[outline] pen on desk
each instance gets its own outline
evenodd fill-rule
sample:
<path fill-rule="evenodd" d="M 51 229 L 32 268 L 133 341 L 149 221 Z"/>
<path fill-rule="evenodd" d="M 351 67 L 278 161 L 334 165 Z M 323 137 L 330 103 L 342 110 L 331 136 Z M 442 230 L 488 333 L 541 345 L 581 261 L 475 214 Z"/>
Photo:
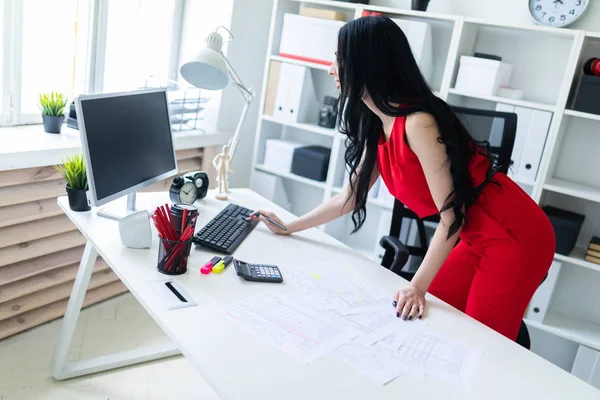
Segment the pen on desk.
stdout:
<path fill-rule="evenodd" d="M 275 225 L 281 229 L 285 231 L 287 231 L 287 228 L 286 228 L 269 217 L 265 215 L 261 215 L 268 221 L 269 222 Z M 255 214 L 257 217 L 261 216 L 260 212 L 256 212 Z"/>

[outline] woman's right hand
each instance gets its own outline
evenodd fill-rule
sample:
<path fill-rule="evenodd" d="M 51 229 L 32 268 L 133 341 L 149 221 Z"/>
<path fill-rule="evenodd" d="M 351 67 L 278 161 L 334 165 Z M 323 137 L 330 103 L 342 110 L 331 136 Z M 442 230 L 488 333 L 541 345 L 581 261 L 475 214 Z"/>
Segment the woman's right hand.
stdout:
<path fill-rule="evenodd" d="M 274 233 L 280 235 L 288 235 L 292 233 L 287 224 L 284 223 L 275 213 L 267 211 L 261 210 L 255 210 L 250 216 L 247 220 L 251 222 L 257 220 L 257 219 L 261 221 Z M 268 221 L 265 217 L 266 216 L 275 221 L 279 224 L 287 229 L 287 231 L 280 228 L 276 225 Z"/>

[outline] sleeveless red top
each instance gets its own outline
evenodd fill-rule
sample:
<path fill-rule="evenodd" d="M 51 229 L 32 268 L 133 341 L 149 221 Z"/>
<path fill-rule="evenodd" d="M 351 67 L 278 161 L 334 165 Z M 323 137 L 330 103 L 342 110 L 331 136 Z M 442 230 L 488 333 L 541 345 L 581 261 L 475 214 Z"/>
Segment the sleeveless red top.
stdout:
<path fill-rule="evenodd" d="M 389 139 L 385 142 L 385 136 L 382 132 L 379 140 L 377 162 L 379 172 L 385 184 L 392 195 L 404 204 L 421 218 L 437 214 L 439 210 L 435 204 L 419 160 L 408 144 L 405 137 L 405 129 L 406 117 L 396 117 Z M 469 167 L 473 183 L 475 187 L 484 182 L 488 171 L 489 161 L 485 156 L 475 152 L 470 161 Z"/>

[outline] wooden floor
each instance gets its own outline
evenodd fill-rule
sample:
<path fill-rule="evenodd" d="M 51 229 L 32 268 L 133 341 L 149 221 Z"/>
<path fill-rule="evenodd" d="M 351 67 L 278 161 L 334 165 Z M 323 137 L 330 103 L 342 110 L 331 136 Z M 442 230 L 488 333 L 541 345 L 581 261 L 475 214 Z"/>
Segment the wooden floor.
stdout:
<path fill-rule="evenodd" d="M 50 359 L 62 318 L 0 341 L 0 400 L 188 400 L 219 400 L 216 395 L 184 358 L 180 356 L 65 381 L 56 381 L 51 378 L 49 368 Z M 82 311 L 69 355 L 70 360 L 77 360 L 100 356 L 109 353 L 134 349 L 138 346 L 164 343 L 169 340 L 133 297 L 128 293 L 92 306 Z"/>

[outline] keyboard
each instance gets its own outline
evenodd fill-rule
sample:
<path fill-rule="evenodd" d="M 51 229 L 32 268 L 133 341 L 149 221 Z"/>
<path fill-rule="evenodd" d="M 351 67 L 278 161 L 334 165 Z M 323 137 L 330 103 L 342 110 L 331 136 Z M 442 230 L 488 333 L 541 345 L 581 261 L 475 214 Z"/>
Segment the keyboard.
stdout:
<path fill-rule="evenodd" d="M 192 240 L 194 244 L 225 254 L 231 254 L 254 228 L 258 224 L 258 220 L 251 222 L 246 221 L 253 211 L 235 204 L 228 204 L 220 213 L 197 232 L 194 236 Z"/>

